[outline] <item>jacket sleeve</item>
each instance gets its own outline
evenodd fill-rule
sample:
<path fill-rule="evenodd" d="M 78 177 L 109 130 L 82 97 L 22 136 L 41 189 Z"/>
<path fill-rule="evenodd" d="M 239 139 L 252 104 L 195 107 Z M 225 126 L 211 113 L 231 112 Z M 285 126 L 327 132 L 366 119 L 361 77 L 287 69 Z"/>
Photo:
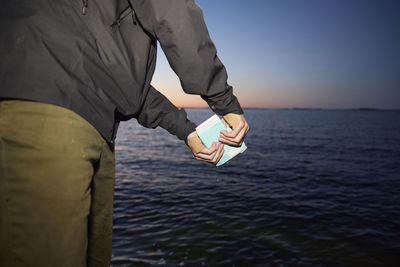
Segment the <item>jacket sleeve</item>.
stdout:
<path fill-rule="evenodd" d="M 130 1 L 138 19 L 144 29 L 157 38 L 168 60 L 171 67 L 180 79 L 183 90 L 187 93 L 200 95 L 208 104 L 214 112 L 220 115 L 224 115 L 228 113 L 233 113 L 242 114 L 243 112 L 237 99 L 233 94 L 232 88 L 227 82 L 227 73 L 225 68 L 217 56 L 216 48 L 210 38 L 203 16 L 202 10 L 197 6 L 193 0 L 132 0 Z"/>
<path fill-rule="evenodd" d="M 143 106 L 140 112 L 137 116 L 137 119 L 140 124 L 148 128 L 156 128 L 158 125 L 165 129 L 172 134 L 177 136 L 180 139 L 186 141 L 188 135 L 195 130 L 196 125 L 187 119 L 187 115 L 184 109 L 179 109 L 175 106 L 162 94 L 153 87 L 151 85 L 144 102 Z"/>

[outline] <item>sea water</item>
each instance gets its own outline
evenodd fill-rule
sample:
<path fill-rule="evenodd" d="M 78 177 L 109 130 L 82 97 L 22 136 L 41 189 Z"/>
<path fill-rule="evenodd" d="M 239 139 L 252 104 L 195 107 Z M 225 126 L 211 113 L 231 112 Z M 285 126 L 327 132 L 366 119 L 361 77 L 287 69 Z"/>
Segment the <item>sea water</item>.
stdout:
<path fill-rule="evenodd" d="M 145 129 L 133 120 L 121 124 L 116 145 L 116 173 L 112 262 L 114 266 L 400 266 L 400 111 L 322 110 L 290 110 L 248 109 L 245 113 L 251 129 L 246 139 L 247 151 L 218 168 L 210 164 L 196 161 L 184 143 L 162 129 Z M 212 115 L 210 111 L 203 109 L 189 109 L 187 114 L 195 123 L 200 123 Z"/>

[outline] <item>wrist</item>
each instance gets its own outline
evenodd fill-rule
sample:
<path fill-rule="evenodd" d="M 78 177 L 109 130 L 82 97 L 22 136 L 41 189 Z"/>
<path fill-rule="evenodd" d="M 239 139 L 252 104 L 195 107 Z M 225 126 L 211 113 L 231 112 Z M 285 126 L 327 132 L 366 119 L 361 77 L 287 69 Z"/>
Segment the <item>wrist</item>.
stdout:
<path fill-rule="evenodd" d="M 196 131 L 194 131 L 190 133 L 187 138 L 187 144 L 192 151 L 194 155 L 198 153 L 205 148 L 205 147 L 201 140 L 198 136 Z"/>

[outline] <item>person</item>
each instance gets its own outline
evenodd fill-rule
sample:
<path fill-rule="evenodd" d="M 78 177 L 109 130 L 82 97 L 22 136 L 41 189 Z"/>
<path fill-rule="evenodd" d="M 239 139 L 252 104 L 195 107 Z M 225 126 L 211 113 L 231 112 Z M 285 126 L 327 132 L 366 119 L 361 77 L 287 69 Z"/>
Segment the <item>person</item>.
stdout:
<path fill-rule="evenodd" d="M 4 0 L 0 12 L 1 58 L 0 67 L 0 266 L 110 266 L 111 252 L 114 173 L 114 144 L 119 122 L 135 118 L 142 125 L 149 128 L 162 127 L 186 143 L 197 160 L 216 163 L 223 154 L 223 144 L 240 145 L 249 129 L 240 105 L 227 81 L 226 69 L 217 56 L 215 47 L 209 36 L 201 10 L 193 0 L 62 0 L 52 1 Z M 202 144 L 195 131 L 196 125 L 189 120 L 184 110 L 176 107 L 150 84 L 155 69 L 157 41 L 164 51 L 171 67 L 177 75 L 186 93 L 200 95 L 215 113 L 222 116 L 233 129 L 230 133 L 222 130 L 219 141 L 208 148 Z"/>

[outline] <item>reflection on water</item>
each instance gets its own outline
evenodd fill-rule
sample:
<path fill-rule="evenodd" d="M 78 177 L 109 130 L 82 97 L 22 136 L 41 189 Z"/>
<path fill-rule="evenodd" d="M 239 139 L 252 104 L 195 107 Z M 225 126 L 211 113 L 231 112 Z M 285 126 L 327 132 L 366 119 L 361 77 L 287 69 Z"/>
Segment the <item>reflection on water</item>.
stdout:
<path fill-rule="evenodd" d="M 246 116 L 252 128 L 246 141 L 248 148 L 246 152 L 219 168 L 194 160 L 188 148 L 180 141 L 161 129 L 152 130 L 143 128 L 134 121 L 122 123 L 116 147 L 117 167 L 112 266 L 158 265 L 163 266 L 302 266 L 394 266 L 400 264 L 400 196 L 400 112 L 356 111 L 246 110 Z M 198 123 L 212 115 L 208 110 L 188 110 L 189 117 Z"/>

